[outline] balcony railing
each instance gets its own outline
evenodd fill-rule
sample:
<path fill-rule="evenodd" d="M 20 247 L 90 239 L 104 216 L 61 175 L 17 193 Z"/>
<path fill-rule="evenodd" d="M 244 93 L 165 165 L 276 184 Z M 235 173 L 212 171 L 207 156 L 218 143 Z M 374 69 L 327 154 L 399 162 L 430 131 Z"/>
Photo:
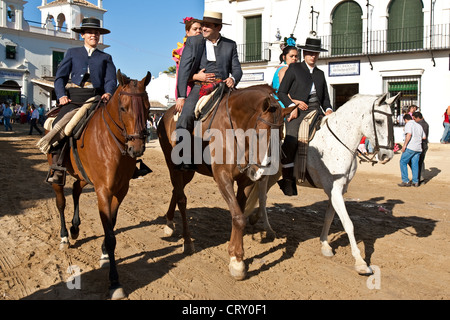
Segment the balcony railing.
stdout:
<path fill-rule="evenodd" d="M 407 52 L 424 51 L 444 49 L 450 49 L 450 23 L 444 25 L 426 26 L 418 28 L 410 28 L 383 30 L 354 33 L 342 35 L 334 35 L 321 37 L 323 47 L 329 51 L 320 55 L 323 57 L 345 56 L 378 54 L 398 52 Z"/>
<path fill-rule="evenodd" d="M 237 48 L 239 59 L 241 63 L 261 62 L 270 60 L 270 56 L 269 43 L 265 42 L 261 42 L 259 43 L 251 43 L 238 45 Z"/>
<path fill-rule="evenodd" d="M 53 70 L 52 66 L 48 65 L 42 65 L 41 68 L 41 77 L 44 78 L 55 76 L 53 74 Z"/>

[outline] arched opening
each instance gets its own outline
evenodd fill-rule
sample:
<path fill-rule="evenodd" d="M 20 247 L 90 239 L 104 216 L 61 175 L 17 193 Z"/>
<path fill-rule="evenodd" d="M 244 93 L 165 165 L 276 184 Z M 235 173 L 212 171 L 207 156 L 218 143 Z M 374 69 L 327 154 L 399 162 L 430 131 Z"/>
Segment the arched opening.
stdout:
<path fill-rule="evenodd" d="M 57 20 L 57 29 L 60 31 L 66 32 L 67 30 L 66 20 L 65 15 L 61 13 L 61 14 L 58 15 Z"/>
<path fill-rule="evenodd" d="M 16 81 L 9 80 L 0 85 L 0 102 L 6 102 L 14 104 L 19 104 L 21 101 L 21 88 Z"/>
<path fill-rule="evenodd" d="M 344 1 L 335 8 L 332 18 L 333 22 L 332 29 L 332 55 L 342 55 L 362 53 L 362 34 L 363 36 L 362 9 L 355 1 Z"/>
<path fill-rule="evenodd" d="M 423 31 L 424 27 L 423 4 L 421 0 L 392 0 L 388 8 L 389 15 L 388 22 L 388 31 L 387 46 L 389 51 L 421 49 L 423 48 Z"/>
<path fill-rule="evenodd" d="M 56 26 L 55 21 L 53 15 L 50 15 L 50 13 L 47 17 L 45 25 L 46 28 L 50 29 L 54 29 Z"/>
<path fill-rule="evenodd" d="M 11 5 L 8 5 L 7 10 L 7 21 L 12 23 L 15 22 L 15 7 Z"/>

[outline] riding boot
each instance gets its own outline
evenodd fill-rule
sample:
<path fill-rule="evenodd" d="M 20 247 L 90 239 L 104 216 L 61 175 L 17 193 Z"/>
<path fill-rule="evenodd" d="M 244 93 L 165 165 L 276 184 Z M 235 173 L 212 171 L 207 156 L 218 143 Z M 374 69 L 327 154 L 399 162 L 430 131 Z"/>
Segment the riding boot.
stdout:
<path fill-rule="evenodd" d="M 197 170 L 197 166 L 193 163 L 186 163 L 182 161 L 181 163 L 175 165 L 175 170 L 187 172 L 188 171 L 195 171 Z M 176 145 L 180 144 L 183 140 L 183 138 L 181 137 L 177 140 Z M 184 157 L 183 152 L 187 150 L 181 149 L 180 155 L 180 159 Z M 192 135 L 191 138 L 192 139 L 193 139 Z M 191 162 L 190 160 L 189 162 Z"/>
<path fill-rule="evenodd" d="M 54 153 L 52 156 L 52 161 L 51 172 L 47 180 L 47 182 L 51 184 L 64 185 L 64 182 L 65 172 L 64 168 L 58 166 L 58 161 L 60 157 L 60 153 L 58 152 L 59 153 Z"/>
<path fill-rule="evenodd" d="M 294 196 L 298 195 L 296 186 L 296 182 L 294 176 L 293 177 L 294 170 L 293 166 L 288 168 L 282 168 L 282 173 L 283 179 L 279 181 L 278 182 L 280 188 L 286 196 Z"/>

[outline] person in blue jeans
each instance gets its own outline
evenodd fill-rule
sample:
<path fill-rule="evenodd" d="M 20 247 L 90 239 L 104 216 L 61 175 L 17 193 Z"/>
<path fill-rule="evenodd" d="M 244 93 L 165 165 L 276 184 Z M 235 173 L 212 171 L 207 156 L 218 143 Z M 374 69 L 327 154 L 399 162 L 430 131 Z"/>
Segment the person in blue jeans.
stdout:
<path fill-rule="evenodd" d="M 440 143 L 446 144 L 449 143 L 450 139 L 450 123 L 449 119 L 450 113 L 450 107 L 449 105 L 444 113 L 444 123 L 443 121 L 444 130 Z"/>
<path fill-rule="evenodd" d="M 412 186 L 417 187 L 419 186 L 419 161 L 422 150 L 422 140 L 426 138 L 426 136 L 422 127 L 422 126 L 415 122 L 409 114 L 407 114 L 403 117 L 406 123 L 405 128 L 405 141 L 402 150 L 402 155 L 400 161 L 400 166 L 402 182 L 397 186 L 404 187 L 408 187 Z M 408 163 L 411 163 L 412 177 L 411 183 L 408 174 Z"/>
<path fill-rule="evenodd" d="M 3 112 L 4 121 L 5 131 L 11 131 L 13 130 L 11 125 L 10 123 L 11 117 L 13 113 L 12 109 L 7 103 Z"/>

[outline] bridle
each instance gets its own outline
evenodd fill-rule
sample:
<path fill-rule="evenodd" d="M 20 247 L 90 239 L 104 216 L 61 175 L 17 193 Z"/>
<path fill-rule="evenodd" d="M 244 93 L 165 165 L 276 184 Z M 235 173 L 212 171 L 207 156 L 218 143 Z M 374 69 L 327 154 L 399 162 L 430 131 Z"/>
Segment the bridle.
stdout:
<path fill-rule="evenodd" d="M 146 99 L 149 100 L 146 91 L 139 93 L 125 92 L 121 91 L 123 92 L 119 92 L 119 103 L 118 107 L 119 111 L 119 124 L 115 121 L 107 109 L 105 104 L 102 110 L 102 117 L 111 136 L 112 136 L 122 155 L 127 155 L 126 147 L 128 146 L 128 142 L 138 140 L 145 140 L 148 135 L 146 128 L 146 123 L 147 115 L 144 114 L 144 107 Z M 131 97 L 131 106 L 134 110 L 135 116 L 135 131 L 133 134 L 129 134 L 125 125 L 122 118 L 123 110 L 122 112 L 121 96 L 127 96 Z M 122 136 L 125 141 L 120 140 L 116 136 L 112 131 L 110 126 L 105 118 L 105 112 L 109 118 L 115 126 L 121 133 Z"/>
<path fill-rule="evenodd" d="M 284 125 L 283 117 L 282 116 L 281 107 L 277 103 L 277 109 L 281 109 L 280 110 L 279 114 L 273 113 L 273 120 L 272 122 L 262 118 L 263 111 L 257 116 L 254 128 L 256 131 L 259 121 L 269 126 L 271 131 L 273 129 L 278 129 Z M 229 98 L 231 91 L 231 89 L 228 93 L 226 101 L 226 108 L 227 114 L 231 128 L 236 144 L 236 148 L 239 148 L 239 144 L 237 140 L 234 127 L 229 108 Z M 238 163 L 237 166 L 238 170 L 242 173 L 246 172 L 251 166 L 255 166 L 259 169 L 263 167 L 262 165 L 258 164 L 251 164 L 249 160 L 245 159 L 247 163 L 244 167 Z M 270 148 L 270 140 L 269 143 L 267 150 L 271 149 Z M 269 96 L 273 98 L 273 93 Z M 270 108 L 273 106 L 271 105 L 268 107 Z"/>
<path fill-rule="evenodd" d="M 354 157 L 359 156 L 362 161 L 371 162 L 373 166 L 375 164 L 379 162 L 374 159 L 377 153 L 382 149 L 390 150 L 393 151 L 395 146 L 394 139 L 393 122 L 392 118 L 392 114 L 387 112 L 382 111 L 375 108 L 375 100 L 372 107 L 372 121 L 375 138 L 374 152 L 372 158 L 367 157 L 367 156 L 357 149 L 356 151 L 351 150 L 331 129 L 328 122 L 328 117 L 325 121 L 328 129 L 335 138 L 351 153 Z M 378 113 L 387 117 L 388 135 L 387 139 L 389 143 L 386 145 L 380 145 L 378 136 L 377 131 L 376 124 L 375 113 Z"/>

